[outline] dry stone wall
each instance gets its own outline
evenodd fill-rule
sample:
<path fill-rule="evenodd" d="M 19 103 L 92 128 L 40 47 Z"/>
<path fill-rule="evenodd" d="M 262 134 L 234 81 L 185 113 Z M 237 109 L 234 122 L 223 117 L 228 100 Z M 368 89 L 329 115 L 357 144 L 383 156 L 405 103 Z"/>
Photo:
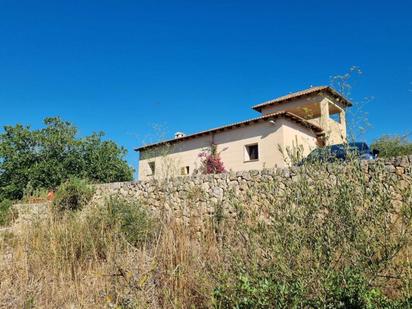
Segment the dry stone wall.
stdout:
<path fill-rule="evenodd" d="M 253 170 L 212 175 L 203 175 L 180 177 L 167 180 L 154 180 L 104 184 L 96 186 L 96 191 L 93 201 L 99 203 L 111 196 L 118 196 L 131 200 L 137 200 L 158 212 L 170 212 L 184 218 L 214 215 L 220 212 L 233 216 L 237 216 L 240 207 L 259 207 L 274 198 L 288 194 L 288 189 L 294 182 L 305 181 L 309 183 L 323 182 L 326 191 L 329 186 L 336 186 L 341 176 L 349 177 L 353 174 L 361 172 L 367 181 L 392 192 L 395 199 L 398 191 L 412 186 L 412 156 L 403 156 L 385 160 L 364 161 L 353 164 L 333 164 L 321 166 L 297 167 L 278 169 Z"/>

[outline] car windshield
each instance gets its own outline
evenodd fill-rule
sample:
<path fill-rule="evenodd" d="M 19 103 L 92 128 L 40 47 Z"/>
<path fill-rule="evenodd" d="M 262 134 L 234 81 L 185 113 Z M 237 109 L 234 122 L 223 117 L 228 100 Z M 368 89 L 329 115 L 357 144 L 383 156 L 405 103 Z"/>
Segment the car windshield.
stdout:
<path fill-rule="evenodd" d="M 322 148 L 318 148 L 312 151 L 307 158 L 309 160 L 326 160 L 332 158 L 339 158 L 343 155 L 344 151 L 343 145 L 331 145 L 333 146 L 329 146 Z"/>
<path fill-rule="evenodd" d="M 370 150 L 367 144 L 362 142 L 354 142 L 356 143 L 341 144 L 337 144 L 329 146 L 322 148 L 318 148 L 312 151 L 307 158 L 310 161 L 318 160 L 323 161 L 330 161 L 336 159 L 346 159 L 348 155 L 362 154 L 369 153 Z"/>
<path fill-rule="evenodd" d="M 359 154 L 363 154 L 371 151 L 366 143 L 359 142 L 355 142 L 357 143 L 349 143 L 348 146 L 348 150 L 352 152 L 358 152 Z"/>

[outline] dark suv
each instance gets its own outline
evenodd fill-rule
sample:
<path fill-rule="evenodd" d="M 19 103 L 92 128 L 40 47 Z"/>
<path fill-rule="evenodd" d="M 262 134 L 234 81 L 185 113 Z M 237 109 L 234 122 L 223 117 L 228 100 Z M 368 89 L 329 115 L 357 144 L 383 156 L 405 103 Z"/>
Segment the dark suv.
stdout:
<path fill-rule="evenodd" d="M 357 158 L 361 160 L 375 160 L 377 157 L 379 152 L 376 150 L 371 151 L 369 147 L 366 143 L 362 142 L 353 142 L 355 143 L 342 144 L 338 144 L 315 149 L 298 165 L 300 165 L 307 162 L 311 163 L 316 162 L 326 162 L 343 161 L 347 160 L 351 158 Z"/>

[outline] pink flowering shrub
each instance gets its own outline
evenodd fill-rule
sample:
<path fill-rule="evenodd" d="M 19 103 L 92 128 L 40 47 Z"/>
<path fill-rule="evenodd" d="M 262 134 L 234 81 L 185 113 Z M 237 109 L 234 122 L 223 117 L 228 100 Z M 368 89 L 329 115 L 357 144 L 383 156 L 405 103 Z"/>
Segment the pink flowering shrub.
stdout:
<path fill-rule="evenodd" d="M 222 173 L 226 172 L 224 165 L 220 157 L 220 154 L 217 152 L 216 145 L 212 145 L 211 148 L 203 151 L 199 154 L 199 158 L 201 158 L 201 167 L 200 169 L 201 173 L 206 174 L 215 174 Z"/>

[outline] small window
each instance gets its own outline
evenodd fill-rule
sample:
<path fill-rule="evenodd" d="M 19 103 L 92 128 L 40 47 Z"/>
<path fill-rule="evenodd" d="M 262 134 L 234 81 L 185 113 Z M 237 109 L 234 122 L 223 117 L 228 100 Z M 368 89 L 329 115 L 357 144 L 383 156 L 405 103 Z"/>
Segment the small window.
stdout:
<path fill-rule="evenodd" d="M 190 171 L 190 167 L 188 166 L 184 166 L 186 167 L 182 167 L 181 170 L 181 175 L 189 175 Z"/>
<path fill-rule="evenodd" d="M 258 144 L 254 144 L 250 145 L 246 145 L 245 148 L 245 161 L 255 161 L 259 159 L 259 157 Z"/>
<path fill-rule="evenodd" d="M 155 174 L 155 162 L 153 161 L 148 163 L 150 171 L 149 177 L 150 176 Z"/>

